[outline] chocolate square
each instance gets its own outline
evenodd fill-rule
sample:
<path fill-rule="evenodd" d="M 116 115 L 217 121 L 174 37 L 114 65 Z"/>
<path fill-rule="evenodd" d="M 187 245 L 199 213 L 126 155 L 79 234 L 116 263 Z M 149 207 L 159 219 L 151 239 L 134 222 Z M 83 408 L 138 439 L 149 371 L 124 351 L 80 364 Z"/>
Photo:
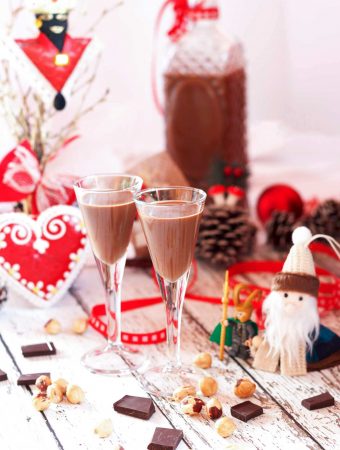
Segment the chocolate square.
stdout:
<path fill-rule="evenodd" d="M 302 400 L 301 404 L 306 408 L 310 410 L 320 409 L 326 407 L 333 406 L 335 402 L 333 397 L 330 393 L 326 391 L 326 392 L 316 396 Z"/>
<path fill-rule="evenodd" d="M 155 407 L 151 399 L 142 397 L 126 395 L 113 404 L 114 410 L 119 413 L 138 418 L 145 420 L 149 419 L 155 411 Z"/>
<path fill-rule="evenodd" d="M 0 370 L 0 382 L 3 381 L 4 381 L 8 380 L 8 376 L 7 375 L 4 371 Z"/>
<path fill-rule="evenodd" d="M 183 432 L 180 430 L 168 428 L 164 428 L 156 427 L 155 431 L 151 441 L 147 448 L 150 450 L 175 450 L 178 446 L 183 437 Z"/>
<path fill-rule="evenodd" d="M 250 420 L 251 419 L 263 414 L 263 408 L 260 406 L 249 401 L 246 401 L 239 404 L 235 405 L 231 407 L 231 415 L 236 418 L 244 422 L 246 422 Z"/>
<path fill-rule="evenodd" d="M 36 381 L 39 376 L 44 375 L 50 377 L 50 373 L 44 372 L 46 373 L 39 373 L 27 374 L 23 374 L 19 377 L 17 381 L 17 385 L 23 385 L 25 386 L 34 385 Z"/>
<path fill-rule="evenodd" d="M 42 343 L 23 346 L 21 348 L 23 356 L 27 357 L 48 356 L 57 354 L 56 353 L 56 349 L 53 343 L 49 342 L 50 343 Z"/>

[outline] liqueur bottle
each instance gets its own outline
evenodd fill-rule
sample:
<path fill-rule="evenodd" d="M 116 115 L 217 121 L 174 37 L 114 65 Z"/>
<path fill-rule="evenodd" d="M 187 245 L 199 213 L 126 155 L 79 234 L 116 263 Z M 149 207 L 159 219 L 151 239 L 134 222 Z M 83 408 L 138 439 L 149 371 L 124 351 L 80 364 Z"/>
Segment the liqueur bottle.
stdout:
<path fill-rule="evenodd" d="M 226 35 L 219 30 L 218 23 L 219 10 L 216 1 L 210 0 L 193 2 L 189 5 L 187 0 L 173 0 L 176 22 L 174 27 L 168 34 L 175 42 L 164 73 L 165 107 L 166 149 L 182 171 L 192 186 L 205 189 L 214 184 L 237 185 L 245 188 L 247 176 L 246 79 L 245 61 L 241 43 L 234 38 Z"/>

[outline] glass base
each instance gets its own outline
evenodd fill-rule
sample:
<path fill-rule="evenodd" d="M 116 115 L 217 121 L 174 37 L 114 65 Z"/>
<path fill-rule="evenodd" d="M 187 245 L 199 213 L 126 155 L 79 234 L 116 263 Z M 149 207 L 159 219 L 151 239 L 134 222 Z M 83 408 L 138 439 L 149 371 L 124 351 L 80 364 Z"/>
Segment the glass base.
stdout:
<path fill-rule="evenodd" d="M 136 349 L 132 347 L 131 348 L 121 344 L 119 345 L 107 345 L 104 347 L 97 348 L 90 351 L 83 355 L 81 361 L 84 366 L 93 373 L 108 375 L 117 375 L 115 376 L 129 375 L 135 371 L 142 368 L 145 363 L 145 355 L 143 355 Z M 133 362 L 130 361 L 132 357 Z"/>
<path fill-rule="evenodd" d="M 174 390 L 181 386 L 188 385 L 198 386 L 198 380 L 202 377 L 202 373 L 200 370 L 184 364 L 178 365 L 167 364 L 158 366 L 152 367 L 144 371 L 138 371 L 140 374 L 140 381 L 144 389 L 150 394 L 162 398 L 171 399 L 173 395 Z"/>

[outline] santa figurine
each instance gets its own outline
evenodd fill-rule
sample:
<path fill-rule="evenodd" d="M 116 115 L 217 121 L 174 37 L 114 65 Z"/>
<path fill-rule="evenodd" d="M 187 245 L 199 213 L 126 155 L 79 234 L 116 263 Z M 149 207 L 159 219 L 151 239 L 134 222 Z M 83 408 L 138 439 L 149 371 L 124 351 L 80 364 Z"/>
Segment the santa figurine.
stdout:
<path fill-rule="evenodd" d="M 257 337 L 251 350 L 254 355 L 253 368 L 273 372 L 279 368 L 281 375 L 297 376 L 306 374 L 308 370 L 320 369 L 340 364 L 340 338 L 330 330 L 320 324 L 317 306 L 319 280 L 316 275 L 313 257 L 309 247 L 310 242 L 318 237 L 329 238 L 323 235 L 313 236 L 307 227 L 298 227 L 292 234 L 293 245 L 283 266 L 282 271 L 276 274 L 273 281 L 271 293 L 267 297 L 263 304 L 263 311 L 266 316 L 265 323 L 265 331 L 262 340 Z M 339 244 L 333 242 L 332 246 L 338 254 L 336 248 Z"/>
<path fill-rule="evenodd" d="M 89 48 L 92 43 L 92 39 L 83 37 L 76 38 L 72 37 L 68 33 L 68 23 L 69 13 L 76 5 L 76 0 L 27 0 L 26 5 L 35 15 L 35 23 L 39 32 L 37 36 L 29 39 L 16 39 L 15 42 L 21 49 L 26 60 L 25 62 L 16 50 L 11 49 L 11 55 L 16 58 L 17 69 L 22 69 L 26 74 L 31 75 L 32 86 L 36 89 L 40 87 L 44 95 L 48 90 L 51 97 L 51 89 L 53 93 L 53 104 L 56 110 L 60 110 L 64 109 L 66 105 L 66 100 L 63 91 L 70 82 L 70 78 L 74 77 L 74 71 L 79 65 L 80 61 L 84 59 L 84 55 L 89 54 Z M 33 82 L 35 77 L 37 83 Z M 44 83 L 41 81 L 42 76 Z"/>

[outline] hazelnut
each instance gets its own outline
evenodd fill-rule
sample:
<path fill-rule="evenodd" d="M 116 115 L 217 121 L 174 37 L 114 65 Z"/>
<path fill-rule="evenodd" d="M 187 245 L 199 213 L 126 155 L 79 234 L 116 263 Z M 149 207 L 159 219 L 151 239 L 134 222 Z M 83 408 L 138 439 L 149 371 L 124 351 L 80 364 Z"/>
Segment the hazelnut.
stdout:
<path fill-rule="evenodd" d="M 215 428 L 218 434 L 223 437 L 228 437 L 233 434 L 233 433 L 236 429 L 236 426 L 232 419 L 225 417 L 221 417 L 215 424 Z"/>
<path fill-rule="evenodd" d="M 94 431 L 100 438 L 104 438 L 109 436 L 112 434 L 113 428 L 112 420 L 110 419 L 105 419 L 98 424 L 94 430 Z"/>
<path fill-rule="evenodd" d="M 210 377 L 205 377 L 200 380 L 199 385 L 201 392 L 203 395 L 208 397 L 212 396 L 217 393 L 218 388 L 218 384 L 216 380 L 214 378 Z"/>
<path fill-rule="evenodd" d="M 47 388 L 47 395 L 51 402 L 54 403 L 60 403 L 63 399 L 63 393 L 61 388 L 57 385 L 53 383 Z"/>
<path fill-rule="evenodd" d="M 46 333 L 53 335 L 59 334 L 61 330 L 61 326 L 60 322 L 55 319 L 51 319 L 44 325 L 44 329 Z"/>
<path fill-rule="evenodd" d="M 195 415 L 200 413 L 202 409 L 205 404 L 203 400 L 197 397 L 191 396 L 186 396 L 181 402 L 182 412 L 189 415 Z"/>
<path fill-rule="evenodd" d="M 46 393 L 47 388 L 52 384 L 51 380 L 48 376 L 44 375 L 40 375 L 36 380 L 35 385 L 41 392 Z"/>
<path fill-rule="evenodd" d="M 212 398 L 207 402 L 206 406 L 206 410 L 208 415 L 210 419 L 215 420 L 221 417 L 222 415 L 222 406 L 220 402 L 217 398 Z"/>
<path fill-rule="evenodd" d="M 72 384 L 68 384 L 66 392 L 66 396 L 69 402 L 73 404 L 78 404 L 84 401 L 85 395 L 83 391 L 79 386 Z"/>
<path fill-rule="evenodd" d="M 83 318 L 76 319 L 73 323 L 72 328 L 73 332 L 77 334 L 84 334 L 88 327 L 88 318 L 83 317 Z"/>
<path fill-rule="evenodd" d="M 196 356 L 194 359 L 194 364 L 198 367 L 204 369 L 210 368 L 212 364 L 212 357 L 210 353 L 206 352 L 202 352 L 197 355 Z"/>
<path fill-rule="evenodd" d="M 256 384 L 251 381 L 247 379 L 241 379 L 237 381 L 237 382 L 234 389 L 234 394 L 238 397 L 244 399 L 242 398 L 247 398 L 253 395 L 256 389 Z"/>
<path fill-rule="evenodd" d="M 186 386 L 182 386 L 176 389 L 173 393 L 173 399 L 175 402 L 179 402 L 185 398 L 186 397 L 190 395 L 190 396 L 194 396 L 196 394 L 196 390 L 194 386 L 188 385 Z"/>
<path fill-rule="evenodd" d="M 48 397 L 47 397 L 45 393 L 40 392 L 40 393 L 33 397 L 32 402 L 33 405 L 36 410 L 41 412 L 42 411 L 47 410 L 50 405 L 50 401 Z"/>
<path fill-rule="evenodd" d="M 63 395 L 67 394 L 66 393 L 66 391 L 68 384 L 68 383 L 65 379 L 61 378 L 57 379 L 58 380 L 53 381 L 53 384 L 57 385 L 61 390 Z"/>

